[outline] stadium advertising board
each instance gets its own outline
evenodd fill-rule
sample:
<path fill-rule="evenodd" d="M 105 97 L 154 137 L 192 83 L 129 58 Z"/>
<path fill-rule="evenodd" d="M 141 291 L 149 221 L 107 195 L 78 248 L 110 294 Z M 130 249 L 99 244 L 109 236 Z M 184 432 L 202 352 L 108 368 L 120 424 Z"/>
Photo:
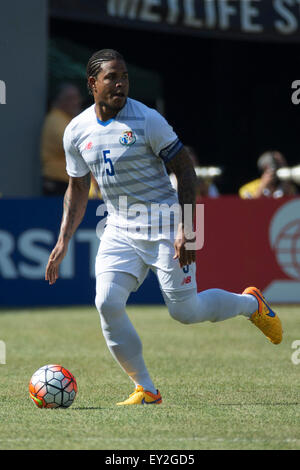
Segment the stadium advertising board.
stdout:
<path fill-rule="evenodd" d="M 50 197 L 46 198 L 1 200 L 0 252 L 0 306 L 53 305 L 59 305 L 94 304 L 95 292 L 95 275 L 94 268 L 99 242 L 96 231 L 98 225 L 103 219 L 104 211 L 98 210 L 102 202 L 91 200 L 88 205 L 84 219 L 69 244 L 68 252 L 60 267 L 60 278 L 52 287 L 44 280 L 46 267 L 49 255 L 55 244 L 58 236 L 63 206 L 62 198 Z M 162 298 L 156 280 L 153 275 L 148 277 L 140 290 L 131 296 L 131 303 L 162 303 Z"/>
<path fill-rule="evenodd" d="M 289 198 L 254 200 L 243 200 L 233 197 L 224 197 L 216 200 L 209 200 L 205 205 L 205 240 L 203 249 L 198 252 L 197 263 L 197 277 L 198 289 L 202 290 L 213 287 L 217 287 L 236 292 L 242 292 L 246 286 L 257 285 L 271 302 L 286 303 L 300 303 L 300 198 Z"/>
<path fill-rule="evenodd" d="M 246 286 L 255 285 L 261 288 L 270 301 L 281 303 L 300 303 L 300 198 L 257 200 L 242 200 L 236 197 L 223 197 L 204 201 L 204 247 L 197 252 L 197 282 L 199 291 L 216 287 L 236 292 L 242 292 Z M 99 211 L 99 201 L 90 200 L 85 217 L 70 243 L 68 253 L 61 266 L 60 279 L 52 287 L 44 280 L 45 266 L 58 234 L 62 209 L 62 198 L 43 198 L 39 199 L 1 200 L 0 255 L 0 306 L 59 305 L 94 304 L 95 284 L 94 264 L 99 242 L 95 231 L 104 211 Z M 162 297 L 154 274 L 150 272 L 144 283 L 137 292 L 130 296 L 130 303 L 163 303 Z"/>
<path fill-rule="evenodd" d="M 130 28 L 145 29 L 180 34 L 237 39 L 279 40 L 283 41 L 300 41 L 300 4 L 299 0 L 200 0 L 88 0 L 76 0 L 70 9 L 68 0 L 51 0 L 50 7 L 50 14 L 54 17 L 106 24 Z"/>

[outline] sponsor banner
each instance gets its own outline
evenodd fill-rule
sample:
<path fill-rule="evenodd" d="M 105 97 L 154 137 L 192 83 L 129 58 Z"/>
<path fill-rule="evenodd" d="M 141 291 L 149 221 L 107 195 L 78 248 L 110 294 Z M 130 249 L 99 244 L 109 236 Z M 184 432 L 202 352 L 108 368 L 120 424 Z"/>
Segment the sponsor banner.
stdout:
<path fill-rule="evenodd" d="M 300 41 L 300 7 L 299 0 L 74 0 L 70 9 L 70 0 L 50 0 L 50 15 L 54 17 L 139 29 L 180 34 L 237 39 L 244 39 L 292 41 Z"/>
<path fill-rule="evenodd" d="M 61 265 L 60 277 L 54 285 L 50 286 L 44 279 L 46 267 L 49 255 L 56 242 L 59 232 L 63 206 L 62 198 L 48 197 L 50 198 L 29 199 L 1 200 L 0 249 L 0 307 L 7 306 L 12 306 L 83 305 L 89 305 L 94 304 L 95 294 L 95 259 L 99 245 L 99 239 L 96 234 L 97 225 L 103 220 L 104 211 L 99 206 L 103 202 L 93 200 L 89 201 L 84 219 L 70 242 L 68 252 Z M 130 295 L 130 303 L 159 303 L 163 302 L 156 278 L 152 272 L 146 279 L 139 291 Z"/>
<path fill-rule="evenodd" d="M 200 201 L 204 206 L 204 245 L 197 253 L 197 281 L 198 291 L 213 288 L 220 288 L 239 293 L 247 286 L 254 285 L 262 289 L 269 300 L 275 303 L 300 303 L 300 198 L 290 198 L 259 200 L 242 200 L 236 197 L 224 197 Z M 104 211 L 99 210 L 99 201 L 89 201 L 85 217 L 69 245 L 68 253 L 61 266 L 59 280 L 51 287 L 44 279 L 45 267 L 50 253 L 57 239 L 62 213 L 62 198 L 42 198 L 40 199 L 1 200 L 0 252 L 0 306 L 31 306 L 93 304 L 95 295 L 95 280 L 94 265 L 99 243 L 96 233 L 96 227 L 102 219 Z M 130 303 L 164 303 L 155 275 L 151 271 L 139 290 L 130 296 Z M 186 283 L 190 282 L 188 274 L 185 279 Z"/>
<path fill-rule="evenodd" d="M 288 198 L 257 200 L 243 200 L 233 197 L 223 197 L 216 200 L 210 200 L 205 203 L 205 219 L 204 248 L 197 253 L 197 278 L 198 290 L 204 290 L 210 288 L 219 288 L 240 293 L 247 287 L 253 285 L 262 289 L 269 301 L 276 303 L 300 303 L 300 198 Z"/>

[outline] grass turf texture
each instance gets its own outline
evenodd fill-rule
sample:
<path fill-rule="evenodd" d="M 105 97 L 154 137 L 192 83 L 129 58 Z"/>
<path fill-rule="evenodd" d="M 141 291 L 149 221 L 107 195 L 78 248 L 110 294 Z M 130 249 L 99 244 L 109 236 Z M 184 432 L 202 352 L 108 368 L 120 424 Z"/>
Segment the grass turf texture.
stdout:
<path fill-rule="evenodd" d="M 150 450 L 219 449 L 300 449 L 300 407 L 299 384 L 300 365 L 294 365 L 291 360 L 292 342 L 300 338 L 299 321 L 299 307 L 281 307 L 277 309 L 283 321 L 284 339 L 281 345 L 273 346 L 252 324 L 242 317 L 215 324 L 207 323 L 190 326 L 179 324 L 170 318 L 165 307 L 143 306 L 130 306 L 128 312 L 143 341 L 145 361 L 163 397 L 163 405 L 157 406 L 115 407 L 115 403 L 126 398 L 133 390 L 133 385 L 108 352 L 100 329 L 98 315 L 94 308 L 72 308 L 5 311 L 0 312 L 0 339 L 7 343 L 6 365 L 0 365 L 0 449 L 146 449 Z M 58 363 L 69 369 L 76 377 L 79 389 L 76 400 L 69 409 L 38 409 L 29 398 L 28 383 L 31 376 L 39 367 L 50 363 Z"/>

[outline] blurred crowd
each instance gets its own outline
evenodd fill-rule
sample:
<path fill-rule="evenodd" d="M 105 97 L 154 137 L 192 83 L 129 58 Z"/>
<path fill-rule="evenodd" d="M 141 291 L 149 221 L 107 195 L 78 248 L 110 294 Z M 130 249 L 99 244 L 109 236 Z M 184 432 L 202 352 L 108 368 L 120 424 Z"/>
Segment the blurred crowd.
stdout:
<path fill-rule="evenodd" d="M 56 92 L 55 97 L 50 106 L 50 109 L 45 119 L 42 131 L 41 142 L 42 175 L 43 183 L 42 187 L 44 195 L 63 195 L 67 188 L 69 179 L 66 170 L 66 165 L 63 144 L 63 136 L 66 127 L 73 118 L 81 112 L 82 104 L 82 97 L 78 88 L 74 85 L 70 83 L 62 83 Z"/>
<path fill-rule="evenodd" d="M 62 83 L 57 90 L 44 121 L 41 137 L 42 190 L 44 196 L 63 196 L 68 186 L 68 176 L 66 172 L 65 156 L 63 146 L 63 136 L 65 128 L 74 117 L 82 111 L 83 98 L 78 87 L 71 83 Z M 257 164 L 257 178 L 241 186 L 238 192 L 240 198 L 245 199 L 270 198 L 279 198 L 285 196 L 294 196 L 299 194 L 300 174 L 300 165 L 291 170 L 285 157 L 279 150 L 268 150 L 258 157 Z M 217 198 L 220 194 L 218 186 L 218 180 L 222 174 L 222 169 L 216 166 L 202 166 L 195 149 L 191 146 L 187 146 L 189 153 L 194 165 L 197 178 L 197 198 Z M 99 188 L 94 178 L 92 176 L 89 198 L 94 199 L 101 199 L 101 194 Z M 169 174 L 173 187 L 177 189 L 177 183 L 175 175 Z"/>

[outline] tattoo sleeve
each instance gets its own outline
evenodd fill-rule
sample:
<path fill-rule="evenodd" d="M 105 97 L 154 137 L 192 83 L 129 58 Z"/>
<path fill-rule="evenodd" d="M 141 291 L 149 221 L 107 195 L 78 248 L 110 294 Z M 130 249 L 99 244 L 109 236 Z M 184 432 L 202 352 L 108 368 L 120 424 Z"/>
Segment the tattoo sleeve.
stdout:
<path fill-rule="evenodd" d="M 83 218 L 87 205 L 91 178 L 89 172 L 87 175 L 77 178 L 70 177 L 68 187 L 64 197 L 63 214 L 59 237 L 60 240 L 67 243 L 72 237 Z"/>
<path fill-rule="evenodd" d="M 185 223 L 184 218 L 184 205 L 188 204 L 192 206 L 192 213 L 194 218 L 196 199 L 196 175 L 193 163 L 189 155 L 187 150 L 183 147 L 167 164 L 167 168 L 174 173 L 177 179 L 178 191 L 178 197 L 180 205 L 182 210 L 183 224 Z"/>

